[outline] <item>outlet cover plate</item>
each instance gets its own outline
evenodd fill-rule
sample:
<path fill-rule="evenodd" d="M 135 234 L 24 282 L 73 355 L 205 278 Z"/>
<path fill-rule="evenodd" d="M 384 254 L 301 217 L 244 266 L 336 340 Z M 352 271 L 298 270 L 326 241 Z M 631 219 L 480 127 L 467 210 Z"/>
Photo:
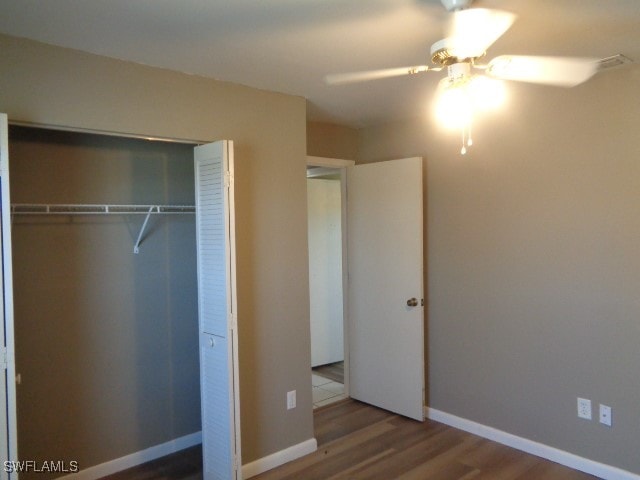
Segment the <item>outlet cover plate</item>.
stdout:
<path fill-rule="evenodd" d="M 588 420 L 592 420 L 592 414 L 591 401 L 592 400 L 578 397 L 577 400 L 577 411 L 578 417 Z"/>

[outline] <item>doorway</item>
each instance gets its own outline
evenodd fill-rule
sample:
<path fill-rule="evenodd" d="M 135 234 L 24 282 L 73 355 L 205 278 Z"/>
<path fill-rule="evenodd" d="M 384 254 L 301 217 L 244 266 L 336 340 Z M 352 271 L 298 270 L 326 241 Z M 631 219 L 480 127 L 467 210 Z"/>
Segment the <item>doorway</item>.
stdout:
<path fill-rule="evenodd" d="M 311 332 L 312 388 L 314 409 L 348 398 L 348 349 L 346 321 L 346 304 L 345 287 L 346 283 L 345 252 L 346 213 L 345 202 L 346 183 L 345 166 L 354 165 L 352 161 L 314 157 L 308 157 L 307 173 L 309 248 L 310 322 Z"/>
<path fill-rule="evenodd" d="M 343 199 L 349 200 L 342 202 L 342 263 L 345 396 L 368 403 L 419 421 L 423 420 L 424 384 L 423 247 L 423 158 L 414 157 L 360 165 L 324 163 L 327 159 L 308 159 L 308 165 L 339 169 Z M 320 176 L 330 171 L 310 171 Z"/>

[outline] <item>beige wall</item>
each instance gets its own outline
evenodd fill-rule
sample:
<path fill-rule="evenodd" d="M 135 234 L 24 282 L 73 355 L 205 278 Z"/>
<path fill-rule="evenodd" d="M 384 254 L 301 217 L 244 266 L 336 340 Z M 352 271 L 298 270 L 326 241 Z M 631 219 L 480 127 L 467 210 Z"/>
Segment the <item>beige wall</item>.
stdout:
<path fill-rule="evenodd" d="M 243 464 L 313 437 L 311 390 L 309 375 L 310 364 L 305 162 L 306 152 L 306 108 L 304 98 L 282 95 L 145 66 L 110 59 L 0 35 L 0 111 L 6 112 L 12 120 L 148 135 L 197 139 L 230 139 L 235 141 L 238 286 Z M 286 391 L 297 389 L 298 408 L 286 411 Z M 134 450 L 149 448 L 149 440 L 141 437 Z"/>
<path fill-rule="evenodd" d="M 313 156 L 354 160 L 357 158 L 359 137 L 357 129 L 320 122 L 307 122 L 307 154 Z"/>
<path fill-rule="evenodd" d="M 419 155 L 425 156 L 427 172 L 428 296 L 430 406 L 450 413 L 601 462 L 640 474 L 639 444 L 640 392 L 637 379 L 640 368 L 640 255 L 638 249 L 640 234 L 640 103 L 640 66 L 601 73 L 587 84 L 568 90 L 511 83 L 508 109 L 476 123 L 475 144 L 466 157 L 459 154 L 459 136 L 439 131 L 426 119 L 361 130 L 359 160 L 364 162 Z M 577 396 L 590 398 L 594 404 L 594 422 L 576 417 Z M 608 428 L 596 422 L 599 402 L 613 407 L 613 427 Z"/>

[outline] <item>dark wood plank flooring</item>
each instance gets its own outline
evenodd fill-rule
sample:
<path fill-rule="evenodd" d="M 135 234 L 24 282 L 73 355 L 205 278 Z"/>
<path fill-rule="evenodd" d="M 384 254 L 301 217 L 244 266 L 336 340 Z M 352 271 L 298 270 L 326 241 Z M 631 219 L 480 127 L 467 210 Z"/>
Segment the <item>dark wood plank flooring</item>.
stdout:
<path fill-rule="evenodd" d="M 253 478 L 257 480 L 324 480 L 353 479 L 388 480 L 392 479 L 413 480 L 594 480 L 594 477 L 430 420 L 420 423 L 353 400 L 322 407 L 314 411 L 315 433 L 319 446 L 316 452 Z M 109 480 L 197 480 L 202 478 L 200 446 L 196 446 L 105 478 Z"/>
<path fill-rule="evenodd" d="M 332 381 L 344 384 L 344 361 L 339 361 L 341 362 L 337 362 L 312 368 L 312 372 L 325 378 L 332 380 Z"/>
<path fill-rule="evenodd" d="M 319 408 L 314 413 L 316 438 L 320 447 L 317 451 L 302 458 L 255 477 L 256 480 L 308 480 L 353 479 L 387 480 L 391 479 L 414 480 L 533 480 L 543 479 L 564 480 L 593 480 L 597 478 L 430 420 L 423 423 L 401 417 L 356 401 L 351 400 L 337 404 Z"/>

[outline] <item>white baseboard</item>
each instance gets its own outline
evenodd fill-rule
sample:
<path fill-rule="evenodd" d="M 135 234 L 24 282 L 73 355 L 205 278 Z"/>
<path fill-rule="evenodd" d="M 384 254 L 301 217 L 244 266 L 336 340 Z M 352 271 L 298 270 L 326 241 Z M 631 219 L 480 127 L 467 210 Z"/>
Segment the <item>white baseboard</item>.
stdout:
<path fill-rule="evenodd" d="M 168 442 L 158 445 L 97 465 L 79 471 L 59 478 L 67 480 L 95 480 L 144 463 L 198 444 L 202 442 L 202 435 L 200 431 L 181 437 L 177 438 Z"/>
<path fill-rule="evenodd" d="M 301 457 L 314 452 L 317 450 L 317 442 L 314 437 L 305 441 L 282 450 L 242 466 L 242 478 L 247 479 Z"/>
<path fill-rule="evenodd" d="M 521 437 L 487 426 L 429 407 L 424 407 L 424 413 L 425 417 L 491 440 L 516 449 L 569 467 L 607 480 L 640 480 L 640 475 L 608 465 L 584 458 L 556 448 Z"/>
<path fill-rule="evenodd" d="M 198 444 L 202 442 L 202 433 L 199 431 L 147 449 L 140 451 L 97 465 L 79 471 L 59 478 L 59 480 L 95 480 L 173 453 Z M 247 479 L 313 452 L 317 450 L 317 442 L 315 437 L 242 466 L 242 478 Z"/>

